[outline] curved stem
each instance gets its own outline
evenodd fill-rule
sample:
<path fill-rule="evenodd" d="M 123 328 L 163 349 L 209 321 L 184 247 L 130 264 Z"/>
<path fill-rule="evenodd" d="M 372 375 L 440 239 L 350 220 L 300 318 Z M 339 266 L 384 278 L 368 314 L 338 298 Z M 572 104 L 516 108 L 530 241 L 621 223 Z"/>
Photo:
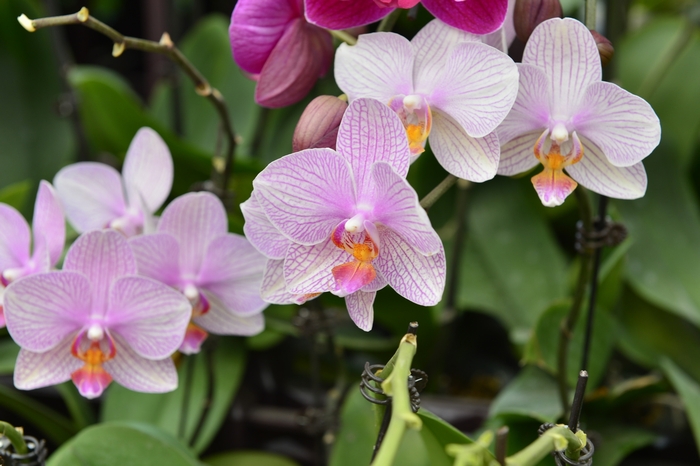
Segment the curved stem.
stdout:
<path fill-rule="evenodd" d="M 376 32 L 390 32 L 393 28 L 399 17 L 402 12 L 402 9 L 397 8 L 387 16 L 383 18 L 378 27 Z"/>
<path fill-rule="evenodd" d="M 506 466 L 534 466 L 549 454 L 555 451 L 566 450 L 567 457 L 574 459 L 578 459 L 581 449 L 585 446 L 585 442 L 570 430 L 567 426 L 558 425 L 546 431 L 536 440 L 524 449 L 512 456 L 506 458 Z"/>
<path fill-rule="evenodd" d="M 349 45 L 354 45 L 357 43 L 357 39 L 343 30 L 329 30 L 328 31 L 332 36 Z"/>
<path fill-rule="evenodd" d="M 457 181 L 457 177 L 451 174 L 449 174 L 444 180 L 439 183 L 436 187 L 420 200 L 420 204 L 424 209 L 428 209 Z M 465 188 L 469 186 L 470 182 L 466 180 L 464 180 L 466 183 Z"/>
<path fill-rule="evenodd" d="M 26 455 L 28 451 L 26 443 L 22 434 L 18 431 L 10 424 L 4 421 L 0 421 L 0 434 L 5 435 L 10 441 L 16 453 L 20 455 Z"/>
<path fill-rule="evenodd" d="M 586 0 L 585 7 L 585 24 L 587 28 L 592 30 L 596 29 L 597 0 Z"/>

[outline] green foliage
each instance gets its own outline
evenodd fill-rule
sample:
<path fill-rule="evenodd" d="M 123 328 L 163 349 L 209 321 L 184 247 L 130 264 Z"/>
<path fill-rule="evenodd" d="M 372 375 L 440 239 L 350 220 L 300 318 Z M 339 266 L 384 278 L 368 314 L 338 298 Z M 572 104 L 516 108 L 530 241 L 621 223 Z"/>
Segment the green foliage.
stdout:
<path fill-rule="evenodd" d="M 534 366 L 526 366 L 518 375 L 492 402 L 489 413 L 489 417 L 528 417 L 543 422 L 555 422 L 563 414 L 559 400 L 556 382 L 549 374 Z"/>
<path fill-rule="evenodd" d="M 298 466 L 298 463 L 279 455 L 264 452 L 250 451 L 238 451 L 234 452 L 217 454 L 213 456 L 208 457 L 203 460 L 206 465 L 211 466 Z"/>
<path fill-rule="evenodd" d="M 22 211 L 27 205 L 29 200 L 29 196 L 32 185 L 31 181 L 25 180 L 10 185 L 0 190 L 0 202 L 9 205 L 19 211 Z"/>
<path fill-rule="evenodd" d="M 700 383 L 693 379 L 669 359 L 664 359 L 661 364 L 662 368 L 669 379 L 680 396 L 686 409 L 687 415 L 695 435 L 696 446 L 700 452 Z"/>

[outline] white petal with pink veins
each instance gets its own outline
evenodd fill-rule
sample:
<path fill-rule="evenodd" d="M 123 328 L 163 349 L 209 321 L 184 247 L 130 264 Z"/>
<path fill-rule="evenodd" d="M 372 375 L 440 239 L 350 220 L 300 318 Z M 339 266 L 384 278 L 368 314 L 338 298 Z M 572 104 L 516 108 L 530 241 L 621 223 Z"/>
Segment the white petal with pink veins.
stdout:
<path fill-rule="evenodd" d="M 373 303 L 377 292 L 370 292 L 358 291 L 345 297 L 346 306 L 350 317 L 359 328 L 367 332 L 371 330 L 373 325 Z"/>
<path fill-rule="evenodd" d="M 519 88 L 517 97 L 509 114 L 499 126 L 497 132 L 500 142 L 504 144 L 525 133 L 536 130 L 541 134 L 545 127 L 549 125 L 550 82 L 548 78 L 540 68 L 530 65 L 519 64 Z"/>
<path fill-rule="evenodd" d="M 178 384 L 177 372 L 171 357 L 158 360 L 147 359 L 140 356 L 116 333 L 113 337 L 115 341 L 116 353 L 115 358 L 105 362 L 103 366 L 116 382 L 131 390 L 149 393 L 159 393 L 168 392 L 176 389 Z"/>
<path fill-rule="evenodd" d="M 512 176 L 529 171 L 540 163 L 534 154 L 534 146 L 544 130 L 543 128 L 516 137 L 501 146 L 500 160 L 498 170 L 498 175 Z"/>
<path fill-rule="evenodd" d="M 326 292 L 335 289 L 335 279 L 332 273 L 333 267 L 353 261 L 353 257 L 344 250 L 337 247 L 329 238 L 327 241 L 313 246 L 291 245 L 284 263 L 284 274 L 288 291 L 293 294 L 305 294 Z"/>
<path fill-rule="evenodd" d="M 136 134 L 131 142 L 124 161 L 122 174 L 129 198 L 129 202 L 132 206 L 139 200 L 133 198 L 139 196 L 143 201 L 148 212 L 153 213 L 164 203 L 170 193 L 173 181 L 174 170 L 172 158 L 168 147 L 158 133 L 151 128 L 143 127 Z"/>
<path fill-rule="evenodd" d="M 71 379 L 71 373 L 83 366 L 84 362 L 72 356 L 70 345 L 75 334 L 71 334 L 60 343 L 50 350 L 40 353 L 32 352 L 25 349 L 20 350 L 14 369 L 14 386 L 21 390 L 29 390 L 62 383 Z"/>

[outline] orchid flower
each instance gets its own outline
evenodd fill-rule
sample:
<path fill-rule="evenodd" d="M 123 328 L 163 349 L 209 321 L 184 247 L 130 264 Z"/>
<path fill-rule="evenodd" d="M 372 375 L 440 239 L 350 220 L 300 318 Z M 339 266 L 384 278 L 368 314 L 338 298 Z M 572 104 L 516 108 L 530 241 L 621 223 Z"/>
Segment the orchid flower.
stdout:
<path fill-rule="evenodd" d="M 458 30 L 435 19 L 423 28 L 410 42 L 399 34 L 379 33 L 361 35 L 356 46 L 342 45 L 338 48 L 335 65 L 335 77 L 339 86 L 352 101 L 360 97 L 370 97 L 388 104 L 401 118 L 407 134 L 412 155 L 417 156 L 422 152 L 429 135 L 431 147 L 438 161 L 447 171 L 460 178 L 480 182 L 493 178 L 497 171 L 500 149 L 495 130 L 510 110 L 518 91 L 518 73 L 516 65 L 508 56 L 481 42 L 481 38 Z"/>
<path fill-rule="evenodd" d="M 332 37 L 327 31 L 308 23 L 304 17 L 303 0 L 239 0 L 232 13 L 229 34 L 233 57 L 238 66 L 252 76 L 257 82 L 255 97 L 257 103 L 263 106 L 273 108 L 286 106 L 297 102 L 306 96 L 320 76 L 325 75 L 331 65 L 334 51 Z"/>
<path fill-rule="evenodd" d="M 545 169 L 531 179 L 543 204 L 547 206 L 560 205 L 579 183 L 597 193 L 619 199 L 634 199 L 644 196 L 647 183 L 646 173 L 641 162 L 660 142 L 660 123 L 651 106 L 644 100 L 611 83 L 601 81 L 601 63 L 595 41 L 589 30 L 579 21 L 567 18 L 546 20 L 535 29 L 526 46 L 520 70 L 520 89 L 513 109 L 497 131 L 502 145 L 498 174 L 510 176 L 525 172 L 541 163 Z"/>
<path fill-rule="evenodd" d="M 228 222 L 224 206 L 214 194 L 202 192 L 188 194 L 178 197 L 167 206 L 158 224 L 156 233 L 132 238 L 130 244 L 134 251 L 140 274 L 153 278 L 179 290 L 188 298 L 192 305 L 192 321 L 189 326 L 179 351 L 188 354 L 197 353 L 208 333 L 234 335 L 253 335 L 262 331 L 265 325 L 262 310 L 268 305 L 260 298 L 260 288 L 266 260 L 243 236 L 228 233 Z"/>
<path fill-rule="evenodd" d="M 48 182 L 41 180 L 35 203 L 32 225 L 32 234 L 30 238 L 30 228 L 23 216 L 13 208 L 5 204 L 0 203 L 0 327 L 5 327 L 5 320 L 3 306 L 3 297 L 5 288 L 11 283 L 23 277 L 37 273 L 48 272 L 58 261 L 62 253 L 65 241 L 65 222 L 62 208 L 51 185 Z M 30 239 L 33 243 L 33 253 L 30 253 Z"/>
<path fill-rule="evenodd" d="M 190 304 L 180 293 L 152 279 L 136 276 L 137 268 L 134 256 L 123 235 L 113 230 L 87 232 L 77 239 L 66 254 L 63 270 L 33 275 L 10 284 L 5 293 L 5 309 L 9 333 L 21 349 L 15 366 L 14 383 L 17 388 L 26 390 L 57 384 L 72 379 L 81 394 L 88 398 L 98 397 L 113 379 L 129 389 L 144 392 L 164 392 L 177 388 L 177 374 L 170 356 L 181 344 L 190 313 Z"/>
<path fill-rule="evenodd" d="M 309 22 L 328 29 L 346 29 L 371 23 L 377 21 L 391 13 L 396 7 L 403 8 L 410 8 L 416 5 L 421 0 L 306 0 L 306 15 Z M 442 21 L 456 28 L 475 34 L 488 34 L 498 29 L 504 21 L 507 8 L 507 0 L 422 0 L 422 4 L 429 12 Z"/>
<path fill-rule="evenodd" d="M 121 174 L 113 168 L 105 164 L 93 162 L 81 162 L 65 167 L 58 172 L 54 179 L 54 184 L 59 197 L 63 204 L 69 221 L 76 231 L 80 233 L 96 229 L 111 228 L 118 230 L 127 236 L 132 236 L 153 229 L 153 213 L 163 204 L 170 192 L 173 180 L 173 162 L 167 146 L 160 136 L 152 129 L 145 127 L 138 130 L 128 149 Z"/>
<path fill-rule="evenodd" d="M 336 151 L 327 148 L 309 149 L 288 155 L 269 164 L 254 180 L 254 199 L 247 203 L 246 231 L 261 236 L 251 239 L 254 245 L 265 244 L 264 234 L 270 243 L 263 251 L 273 261 L 266 271 L 266 279 L 279 279 L 281 270 L 288 294 L 305 298 L 328 291 L 345 298 L 350 317 L 363 330 L 370 331 L 373 321 L 373 302 L 377 291 L 388 284 L 407 299 L 422 305 L 434 305 L 440 300 L 445 282 L 445 259 L 442 244 L 420 204 L 415 192 L 405 179 L 409 164 L 410 153 L 404 127 L 399 118 L 384 104 L 372 99 L 356 99 L 347 109 L 339 127 Z"/>

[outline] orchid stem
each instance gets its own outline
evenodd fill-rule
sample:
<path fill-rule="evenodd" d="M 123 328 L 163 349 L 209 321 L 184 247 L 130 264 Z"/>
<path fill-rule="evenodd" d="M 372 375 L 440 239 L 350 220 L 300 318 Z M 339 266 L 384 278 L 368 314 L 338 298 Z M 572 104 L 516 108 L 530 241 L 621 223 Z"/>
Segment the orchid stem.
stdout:
<path fill-rule="evenodd" d="M 378 27 L 376 32 L 391 32 L 403 10 L 398 8 L 397 8 L 387 16 L 383 18 Z"/>
<path fill-rule="evenodd" d="M 96 422 L 94 414 L 87 402 L 78 392 L 72 381 L 56 385 L 57 390 L 63 399 L 77 429 L 81 430 L 95 423 Z"/>
<path fill-rule="evenodd" d="M 346 43 L 349 45 L 356 45 L 357 39 L 343 30 L 327 30 L 330 34 L 341 41 Z"/>
<path fill-rule="evenodd" d="M 436 187 L 420 200 L 420 205 L 427 211 L 451 186 L 457 181 L 457 177 L 451 174 L 449 174 L 444 180 L 439 183 Z M 466 183 L 465 187 L 469 187 L 470 182 L 466 180 L 462 180 Z"/>
<path fill-rule="evenodd" d="M 25 455 L 28 453 L 28 449 L 26 443 L 22 434 L 10 424 L 4 421 L 0 421 L 0 433 L 8 438 L 13 446 L 16 453 L 20 455 Z"/>
<path fill-rule="evenodd" d="M 578 436 L 571 431 L 567 426 L 562 425 L 558 425 L 546 431 L 536 440 L 525 448 L 514 455 L 506 458 L 506 466 L 533 466 L 537 464 L 549 454 L 555 451 L 566 450 L 566 457 L 577 460 L 580 455 L 581 449 L 585 446 L 585 442 Z"/>
<path fill-rule="evenodd" d="M 585 24 L 588 29 L 595 30 L 596 26 L 597 0 L 586 0 L 585 7 Z"/>
<path fill-rule="evenodd" d="M 127 49 L 133 49 L 165 55 L 183 70 L 194 84 L 196 93 L 208 99 L 216 109 L 225 132 L 228 146 L 223 163 L 216 156 L 213 160 L 213 171 L 216 176 L 221 178 L 220 189 L 221 198 L 225 198 L 233 167 L 236 144 L 236 136 L 225 100 L 220 91 L 213 87 L 200 72 L 182 53 L 174 44 L 167 33 L 164 33 L 159 42 L 125 36 L 106 24 L 90 16 L 88 9 L 84 7 L 75 14 L 34 19 L 30 19 L 23 14 L 17 18 L 19 22 L 29 33 L 45 27 L 72 25 L 82 25 L 92 29 L 106 36 L 114 42 L 112 55 L 117 58 Z"/>

